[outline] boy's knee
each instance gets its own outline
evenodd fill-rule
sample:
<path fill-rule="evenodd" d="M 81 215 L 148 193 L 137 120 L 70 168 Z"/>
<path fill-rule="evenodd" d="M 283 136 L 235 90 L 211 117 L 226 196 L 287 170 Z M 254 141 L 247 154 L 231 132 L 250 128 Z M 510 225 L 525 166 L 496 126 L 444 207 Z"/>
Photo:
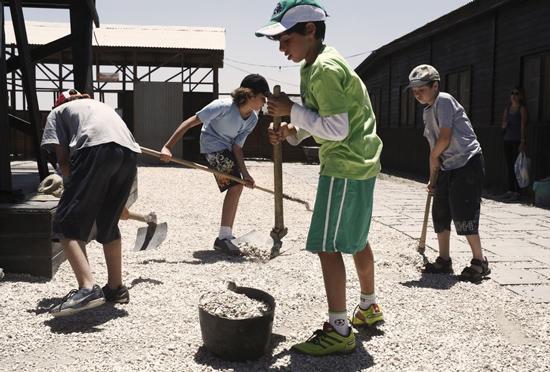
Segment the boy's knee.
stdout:
<path fill-rule="evenodd" d="M 236 184 L 230 187 L 228 191 L 232 193 L 241 193 L 243 191 L 244 187 L 244 185 L 240 184 Z"/>

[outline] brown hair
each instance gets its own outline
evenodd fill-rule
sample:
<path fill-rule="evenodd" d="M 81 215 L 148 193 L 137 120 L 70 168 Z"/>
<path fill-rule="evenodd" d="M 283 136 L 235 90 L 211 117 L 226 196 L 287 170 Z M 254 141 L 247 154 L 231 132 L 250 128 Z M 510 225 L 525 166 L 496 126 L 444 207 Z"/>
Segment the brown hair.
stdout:
<path fill-rule="evenodd" d="M 519 105 L 524 107 L 526 99 L 525 97 L 525 93 L 524 89 L 520 86 L 513 86 L 515 87 L 511 90 L 514 91 L 518 91 L 519 95 L 518 93 Z"/>
<path fill-rule="evenodd" d="M 233 100 L 233 101 L 236 105 L 240 107 L 241 106 L 247 102 L 247 100 L 253 98 L 255 95 L 253 91 L 249 88 L 240 87 L 236 89 L 230 94 Z"/>

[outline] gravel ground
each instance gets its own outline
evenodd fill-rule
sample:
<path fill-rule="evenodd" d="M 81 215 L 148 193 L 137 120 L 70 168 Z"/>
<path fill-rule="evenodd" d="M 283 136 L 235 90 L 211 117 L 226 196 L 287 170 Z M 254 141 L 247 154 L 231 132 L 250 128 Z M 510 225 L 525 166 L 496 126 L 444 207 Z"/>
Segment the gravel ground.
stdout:
<path fill-rule="evenodd" d="M 139 171 L 139 198 L 132 209 L 142 212 L 156 211 L 160 222 L 167 221 L 169 226 L 168 238 L 157 251 L 131 252 L 139 222 L 121 222 L 125 260 L 123 269 L 126 283 L 130 288 L 131 301 L 128 305 L 106 306 L 72 317 L 53 319 L 46 310 L 76 285 L 69 264 L 65 262 L 51 282 L 20 275 L 7 275 L 0 283 L 0 370 L 13 371 L 77 370 L 84 371 L 226 371 L 293 370 L 297 371 L 416 370 L 511 370 L 548 371 L 550 364 L 550 305 L 526 302 L 490 280 L 478 285 L 457 282 L 450 278 L 420 277 L 420 257 L 413 249 L 415 242 L 400 233 L 375 221 L 372 226 L 371 241 L 376 259 L 377 295 L 385 313 L 386 324 L 374 329 L 362 330 L 357 334 L 358 348 L 353 355 L 313 358 L 288 352 L 291 345 L 308 337 L 325 320 L 326 308 L 322 276 L 317 256 L 303 251 L 310 215 L 300 203 L 285 202 L 285 224 L 290 232 L 283 240 L 282 255 L 270 261 L 249 257 L 227 257 L 211 249 L 217 233 L 222 198 L 211 176 L 196 170 L 165 167 L 141 167 Z M 258 361 L 245 363 L 233 363 L 219 360 L 203 348 L 198 317 L 198 305 L 201 294 L 218 289 L 230 279 L 239 285 L 261 289 L 271 294 L 276 301 L 272 352 Z M 237 237 L 256 229 L 268 238 L 273 224 L 273 202 L 269 195 L 258 191 L 244 190 L 235 226 Z M 285 164 L 285 193 L 314 202 L 317 166 Z M 93 242 L 87 251 L 99 285 L 107 281 L 101 248 Z M 272 169 L 269 163 L 249 162 L 251 172 L 260 186 L 271 187 Z M 359 291 L 351 257 L 346 257 L 348 272 L 348 298 L 350 311 L 358 302 Z M 412 187 L 421 187 L 414 182 L 383 176 L 377 184 L 377 194 L 384 193 L 384 186 L 394 182 L 409 182 Z"/>

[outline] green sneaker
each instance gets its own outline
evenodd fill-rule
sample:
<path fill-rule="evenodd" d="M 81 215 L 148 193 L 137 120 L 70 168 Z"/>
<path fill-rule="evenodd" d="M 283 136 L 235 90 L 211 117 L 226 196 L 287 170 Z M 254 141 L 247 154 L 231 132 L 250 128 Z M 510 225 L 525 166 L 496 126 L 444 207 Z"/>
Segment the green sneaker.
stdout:
<path fill-rule="evenodd" d="M 336 332 L 332 326 L 327 322 L 325 322 L 322 330 L 316 330 L 312 336 L 306 341 L 292 346 L 292 349 L 298 352 L 314 356 L 323 356 L 331 354 L 348 354 L 354 352 L 356 345 L 355 336 L 351 328 L 348 336 L 343 336 Z"/>
<path fill-rule="evenodd" d="M 355 310 L 354 314 L 350 320 L 350 324 L 355 327 L 366 325 L 366 326 L 370 326 L 384 321 L 382 310 L 379 304 L 372 304 L 365 310 L 361 309 L 358 305 Z"/>

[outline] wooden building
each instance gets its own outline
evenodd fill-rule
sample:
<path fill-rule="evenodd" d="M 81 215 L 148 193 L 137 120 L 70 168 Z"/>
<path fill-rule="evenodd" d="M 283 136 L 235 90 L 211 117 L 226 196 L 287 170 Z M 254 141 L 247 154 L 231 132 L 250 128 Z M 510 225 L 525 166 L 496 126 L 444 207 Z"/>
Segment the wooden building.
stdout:
<path fill-rule="evenodd" d="M 550 2 L 537 0 L 476 0 L 376 50 L 358 66 L 356 70 L 367 86 L 376 114 L 379 134 L 384 142 L 382 161 L 384 169 L 402 172 L 421 177 L 428 177 L 428 146 L 423 134 L 422 107 L 405 88 L 408 83 L 408 74 L 418 64 L 427 63 L 437 68 L 441 76 L 441 89 L 455 96 L 465 108 L 472 122 L 483 149 L 486 165 L 485 187 L 494 192 L 504 191 L 506 187 L 506 175 L 503 150 L 503 140 L 500 126 L 504 109 L 509 102 L 510 92 L 514 86 L 519 85 L 525 88 L 529 113 L 527 147 L 528 154 L 532 161 L 532 175 L 535 180 L 550 176 Z"/>

